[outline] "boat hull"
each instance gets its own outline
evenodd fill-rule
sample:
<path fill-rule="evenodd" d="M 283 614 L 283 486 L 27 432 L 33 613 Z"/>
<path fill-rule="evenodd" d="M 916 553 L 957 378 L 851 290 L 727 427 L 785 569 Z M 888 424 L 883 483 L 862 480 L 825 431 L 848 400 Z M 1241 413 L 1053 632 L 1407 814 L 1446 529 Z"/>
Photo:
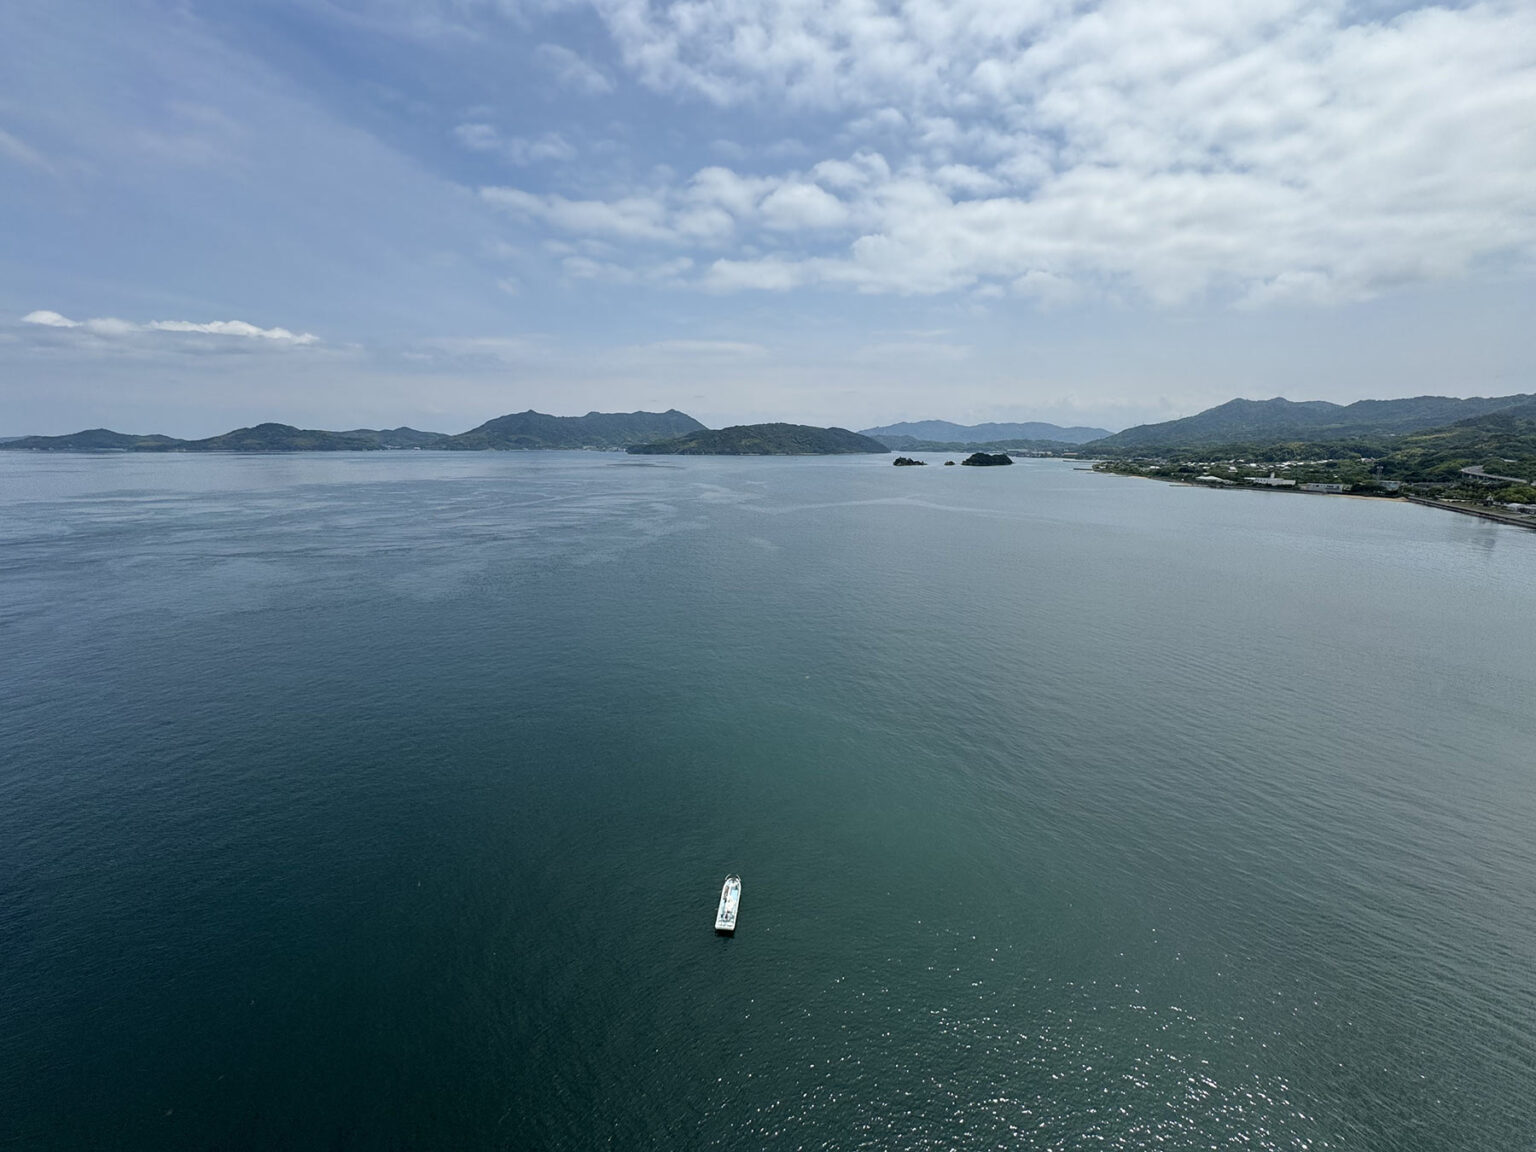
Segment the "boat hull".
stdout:
<path fill-rule="evenodd" d="M 723 886 L 715 922 L 715 931 L 717 935 L 734 936 L 737 926 L 741 884 L 739 877 L 732 875 L 727 878 Z"/>

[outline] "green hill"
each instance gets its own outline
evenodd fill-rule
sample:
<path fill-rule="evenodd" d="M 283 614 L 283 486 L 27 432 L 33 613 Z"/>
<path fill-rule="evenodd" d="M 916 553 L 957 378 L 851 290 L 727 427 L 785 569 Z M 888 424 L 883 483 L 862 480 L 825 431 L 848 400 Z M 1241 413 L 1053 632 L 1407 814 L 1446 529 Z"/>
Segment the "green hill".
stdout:
<path fill-rule="evenodd" d="M 94 429 L 68 435 L 27 437 L 0 444 L 0 449 L 78 451 L 197 452 L 363 451 L 386 448 L 426 446 L 444 438 L 443 434 L 421 432 L 404 427 L 391 430 L 362 429 L 346 432 L 303 429 L 281 423 L 265 423 L 207 438 L 187 440 L 160 435 L 139 436 L 102 429 Z"/>
<path fill-rule="evenodd" d="M 1458 480 L 1463 467 L 1482 466 L 1490 473 L 1536 479 L 1536 401 L 1464 420 L 1448 426 L 1408 435 L 1390 445 L 1390 450 L 1378 459 L 1385 478 L 1428 481 Z"/>
<path fill-rule="evenodd" d="M 278 423 L 264 423 L 252 427 L 242 428 L 210 438 L 182 442 L 168 447 L 178 451 L 195 452 L 263 452 L 379 450 L 383 445 L 341 433 L 300 428 Z"/>
<path fill-rule="evenodd" d="M 1521 405 L 1536 399 L 1528 394 L 1502 397 L 1465 399 L 1439 396 L 1425 396 L 1395 400 L 1366 400 L 1343 406 L 1322 401 L 1294 402 L 1279 397 L 1264 401 L 1236 399 L 1187 418 L 1135 427 L 1084 445 L 1086 451 L 1107 455 L 1244 443 L 1339 440 L 1365 436 L 1395 436 L 1442 426 Z"/>
<path fill-rule="evenodd" d="M 441 446 L 442 442 L 451 438 L 449 434 L 423 431 L 402 426 L 392 429 L 352 429 L 337 434 L 350 438 L 368 441 L 382 448 L 401 449 L 432 448 Z"/>
<path fill-rule="evenodd" d="M 58 436 L 28 436 L 9 439 L 0 443 L 0 449 L 77 451 L 104 450 L 130 451 L 157 450 L 180 445 L 186 442 L 168 436 L 156 435 L 139 436 L 99 428 Z"/>
<path fill-rule="evenodd" d="M 470 431 L 456 435 L 421 431 L 407 427 L 383 430 L 362 428 L 341 432 L 307 429 L 276 423 L 265 423 L 202 439 L 186 440 L 161 435 L 137 436 L 98 428 L 61 436 L 31 436 L 0 443 L 0 449 L 78 451 L 103 450 L 139 451 L 232 452 L 346 451 L 412 448 L 453 449 L 457 450 L 618 448 L 704 430 L 704 425 L 681 412 L 590 413 L 581 417 L 557 417 L 531 411 L 496 418 Z"/>
<path fill-rule="evenodd" d="M 782 423 L 769 423 L 756 425 L 734 426 L 719 430 L 701 430 L 682 437 L 629 447 L 628 452 L 635 454 L 700 455 L 772 455 L 885 454 L 890 450 L 877 440 L 842 428 L 824 428 Z"/>
<path fill-rule="evenodd" d="M 1277 440 L 1184 446 L 1153 452 L 1107 454 L 1099 469 L 1186 479 L 1208 470 L 1213 462 L 1230 462 L 1251 468 L 1279 470 L 1285 478 L 1306 482 L 1341 482 L 1369 491 L 1380 481 L 1396 481 L 1408 484 L 1452 484 L 1474 489 L 1501 481 L 1468 477 L 1462 470 L 1478 466 L 1491 477 L 1510 477 L 1536 481 L 1536 401 L 1529 401 L 1493 412 L 1466 418 L 1444 426 L 1397 435 L 1359 435 L 1337 440 Z"/>
<path fill-rule="evenodd" d="M 530 410 L 493 419 L 467 432 L 446 438 L 433 447 L 464 450 L 483 449 L 571 449 L 594 448 L 614 449 L 682 436 L 706 429 L 703 424 L 680 411 L 615 413 L 590 412 L 582 417 L 557 417 Z"/>

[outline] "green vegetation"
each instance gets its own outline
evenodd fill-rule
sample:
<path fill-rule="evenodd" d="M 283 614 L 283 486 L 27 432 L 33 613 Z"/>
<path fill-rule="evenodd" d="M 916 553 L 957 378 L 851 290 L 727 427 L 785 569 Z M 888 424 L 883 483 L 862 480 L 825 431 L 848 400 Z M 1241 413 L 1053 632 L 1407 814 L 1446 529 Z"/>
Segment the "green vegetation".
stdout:
<path fill-rule="evenodd" d="M 580 417 L 557 417 L 530 410 L 497 418 L 467 432 L 447 438 L 434 447 L 463 450 L 490 449 L 618 449 L 706 430 L 702 423 L 676 410 L 664 412 L 601 413 L 592 412 Z"/>
<path fill-rule="evenodd" d="M 338 434 L 351 438 L 369 441 L 383 448 L 401 449 L 412 448 L 429 448 L 440 447 L 443 442 L 451 438 L 448 434 L 422 431 L 403 426 L 392 429 L 379 430 L 369 429 L 356 429 L 346 431 Z"/>
<path fill-rule="evenodd" d="M 160 435 L 136 436 L 99 429 L 55 437 L 27 437 L 1 444 L 0 449 L 77 451 L 108 450 L 143 452 L 260 452 L 295 451 L 351 451 L 380 449 L 386 446 L 380 439 L 372 439 L 355 434 L 303 429 L 283 424 L 265 423 L 253 427 L 237 429 L 221 435 L 197 440 L 184 440 Z M 379 438 L 394 434 L 374 432 L 371 436 Z"/>
<path fill-rule="evenodd" d="M 1536 398 L 1525 394 L 1501 397 L 1465 399 L 1431 396 L 1394 400 L 1367 400 L 1344 406 L 1321 401 L 1293 402 L 1279 397 L 1264 401 L 1237 399 L 1187 418 L 1132 428 L 1086 445 L 1084 449 L 1098 455 L 1136 455 L 1204 447 L 1211 456 L 1217 446 L 1271 446 L 1282 442 L 1331 443 L 1363 439 L 1376 441 L 1452 424 L 1531 404 Z"/>
<path fill-rule="evenodd" d="M 1356 437 L 1341 441 L 1284 441 L 1176 447 L 1157 455 L 1126 456 L 1104 460 L 1095 466 L 1098 470 L 1191 482 L 1208 475 L 1240 484 L 1271 474 L 1300 484 L 1333 483 L 1349 485 L 1354 495 L 1418 494 L 1465 502 L 1526 503 L 1536 481 L 1536 402 L 1528 402 L 1500 411 L 1464 419 L 1450 425 L 1394 437 Z M 1466 469 L 1480 469 L 1487 475 L 1468 475 Z"/>
<path fill-rule="evenodd" d="M 768 423 L 694 432 L 686 436 L 629 447 L 628 452 L 636 454 L 698 455 L 806 455 L 886 453 L 890 450 L 877 440 L 842 428 L 826 428 L 780 423 Z"/>
<path fill-rule="evenodd" d="M 152 451 L 185 443 L 172 437 L 157 435 L 141 436 L 121 433 L 105 429 L 89 429 L 77 433 L 57 436 L 32 436 L 12 438 L 0 443 L 0 449 L 61 450 L 93 450 Z"/>
<path fill-rule="evenodd" d="M 178 451 L 258 452 L 378 450 L 383 446 L 377 443 L 334 432 L 303 429 L 276 423 L 265 423 L 252 427 L 239 429 L 207 439 L 184 442 L 175 446 Z"/>
<path fill-rule="evenodd" d="M 704 429 L 701 423 L 676 410 L 663 413 L 590 413 L 582 417 L 555 417 L 531 411 L 500 417 L 459 435 L 421 431 L 406 427 L 385 430 L 359 429 L 343 432 L 302 429 L 285 424 L 266 423 L 199 440 L 185 440 L 161 435 L 137 436 L 98 428 L 64 436 L 24 437 L 0 443 L 0 449 L 72 451 L 109 450 L 149 452 L 243 452 L 354 451 L 421 448 L 446 449 L 615 449 Z"/>

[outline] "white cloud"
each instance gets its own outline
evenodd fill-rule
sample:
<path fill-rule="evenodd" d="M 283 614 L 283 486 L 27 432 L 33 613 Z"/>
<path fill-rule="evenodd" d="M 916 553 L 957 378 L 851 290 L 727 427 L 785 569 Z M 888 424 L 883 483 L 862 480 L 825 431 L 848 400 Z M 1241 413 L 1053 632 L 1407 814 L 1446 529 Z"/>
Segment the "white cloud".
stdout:
<path fill-rule="evenodd" d="M 309 333 L 297 334 L 280 326 L 264 329 L 243 321 L 217 321 L 202 323 L 172 320 L 168 321 L 153 321 L 146 327 L 155 331 L 190 333 L 199 333 L 304 344 L 317 343 L 319 338 Z"/>
<path fill-rule="evenodd" d="M 780 186 L 764 198 L 760 206 L 765 225 L 770 228 L 786 231 L 810 229 L 839 228 L 849 221 L 849 209 L 838 199 L 814 183 L 787 183 Z"/>
<path fill-rule="evenodd" d="M 95 335 L 109 337 L 119 337 L 131 335 L 137 332 L 145 330 L 145 326 L 141 326 L 128 321 L 113 317 L 87 319 L 79 326 Z"/>
<path fill-rule="evenodd" d="M 1175 304 L 1208 297 L 1244 305 L 1358 300 L 1406 284 L 1463 276 L 1486 260 L 1536 260 L 1536 6 L 1515 0 L 1417 8 L 1385 20 L 1360 20 L 1343 0 L 1237 0 L 1231 3 L 1158 3 L 1147 0 L 912 0 L 892 7 L 859 0 L 712 0 L 663 6 L 641 0 L 598 0 L 627 67 L 656 91 L 700 96 L 722 106 L 785 101 L 845 116 L 848 138 L 906 158 L 895 172 L 862 151 L 768 179 L 709 169 L 694 178 L 693 196 L 710 199 L 735 220 L 685 234 L 674 221 L 683 190 L 648 191 L 658 210 L 651 239 L 744 245 L 708 266 L 700 281 L 714 291 L 824 283 L 890 292 L 1009 291 L 1056 303 L 1089 292 Z M 840 250 L 825 247 L 839 227 L 856 233 Z"/>
<path fill-rule="evenodd" d="M 480 189 L 480 196 L 486 202 L 524 217 L 543 222 L 563 231 L 633 240 L 670 240 L 675 235 L 666 223 L 667 211 L 663 203 L 655 197 L 642 195 L 625 197 L 615 201 L 573 200 L 555 194 L 539 195 L 508 187 L 486 187 Z"/>
<path fill-rule="evenodd" d="M 951 193 L 978 195 L 994 194 L 1003 190 L 1006 184 L 997 177 L 969 165 L 949 164 L 941 167 L 932 174 L 933 181 L 940 187 Z"/>
<path fill-rule="evenodd" d="M 747 289 L 783 291 L 799 286 L 813 278 L 809 264 L 770 257 L 758 260 L 739 261 L 724 259 L 715 261 L 709 268 L 703 282 L 709 290 L 725 292 Z"/>
<path fill-rule="evenodd" d="M 613 84 L 600 70 L 575 52 L 561 45 L 546 43 L 538 46 L 537 53 L 540 61 L 554 76 L 558 84 L 570 91 L 589 96 L 602 95 L 613 91 Z"/>
<path fill-rule="evenodd" d="M 561 264 L 563 272 L 572 279 L 624 285 L 647 284 L 662 286 L 675 286 L 682 284 L 682 277 L 693 268 L 692 258 L 681 257 L 640 266 L 634 266 L 582 256 L 573 255 L 562 259 Z"/>
<path fill-rule="evenodd" d="M 203 322 L 176 320 L 154 321 L 141 324 L 113 317 L 93 318 L 78 322 L 52 310 L 36 310 L 22 317 L 22 322 L 46 328 L 78 330 L 83 334 L 106 338 L 121 338 L 147 334 L 165 333 L 219 336 L 270 342 L 281 345 L 302 346 L 318 343 L 320 338 L 310 333 L 295 333 L 283 327 L 263 328 L 239 320 Z"/>
<path fill-rule="evenodd" d="M 453 131 L 454 138 L 464 147 L 473 151 L 496 154 L 519 167 L 547 161 L 566 161 L 576 157 L 576 149 L 557 132 L 547 132 L 535 138 L 503 136 L 495 126 L 482 122 L 467 122 L 456 126 Z"/>
<path fill-rule="evenodd" d="M 72 320 L 54 311 L 48 310 L 36 310 L 23 317 L 21 322 L 50 327 L 72 328 L 80 326 L 80 322 Z"/>

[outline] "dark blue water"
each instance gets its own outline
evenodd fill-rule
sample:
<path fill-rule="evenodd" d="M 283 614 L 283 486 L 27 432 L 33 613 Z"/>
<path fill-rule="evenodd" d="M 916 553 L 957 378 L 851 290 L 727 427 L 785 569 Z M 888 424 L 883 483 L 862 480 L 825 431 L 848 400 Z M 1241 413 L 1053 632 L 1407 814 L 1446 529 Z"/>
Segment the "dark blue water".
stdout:
<path fill-rule="evenodd" d="M 1536 1149 L 1536 535 L 1418 507 L 1347 499 L 1195 490 L 1084 473 L 1050 460 L 1003 469 L 892 469 L 884 459 L 638 461 L 608 454 L 386 454 L 266 457 L 0 456 L 0 1147 L 23 1149 L 1141 1148 Z M 741 932 L 729 941 L 710 932 L 721 878 L 742 875 Z"/>

